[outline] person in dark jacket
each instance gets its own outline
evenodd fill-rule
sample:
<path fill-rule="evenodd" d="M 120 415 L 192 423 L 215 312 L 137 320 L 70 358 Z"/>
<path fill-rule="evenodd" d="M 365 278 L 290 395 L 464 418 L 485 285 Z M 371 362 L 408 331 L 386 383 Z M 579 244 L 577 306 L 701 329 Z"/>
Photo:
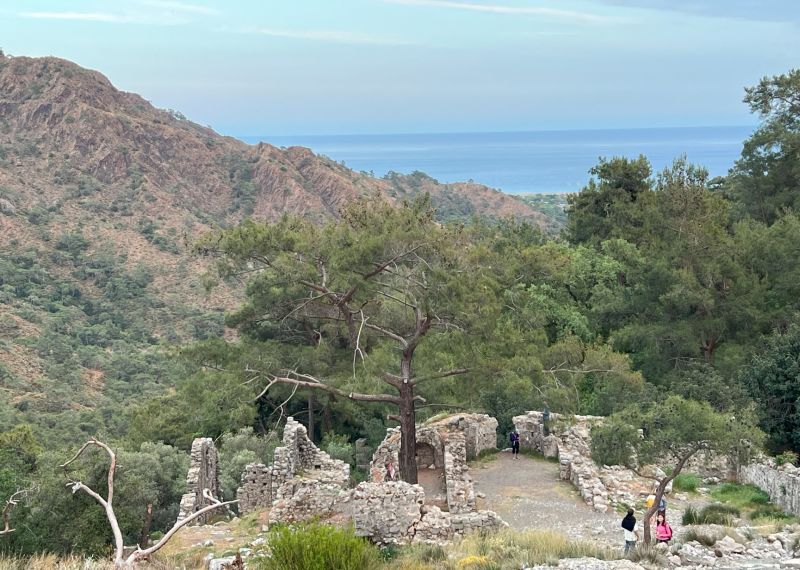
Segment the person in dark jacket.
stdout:
<path fill-rule="evenodd" d="M 639 538 L 638 531 L 637 521 L 634 515 L 634 509 L 629 508 L 626 515 L 622 520 L 621 525 L 624 530 L 625 543 L 624 552 L 626 554 L 632 549 L 636 549 L 636 544 Z"/>
<path fill-rule="evenodd" d="M 520 436 L 516 427 L 510 434 L 510 441 L 512 453 L 512 457 L 518 460 L 519 458 Z"/>

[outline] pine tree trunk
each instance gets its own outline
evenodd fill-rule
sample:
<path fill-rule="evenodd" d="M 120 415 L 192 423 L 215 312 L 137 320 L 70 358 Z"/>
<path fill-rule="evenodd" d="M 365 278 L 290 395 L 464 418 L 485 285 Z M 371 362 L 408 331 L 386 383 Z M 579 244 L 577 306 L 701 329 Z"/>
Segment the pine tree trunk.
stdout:
<path fill-rule="evenodd" d="M 415 403 L 413 397 L 413 387 L 407 384 L 403 384 L 399 390 L 401 399 L 400 408 L 401 438 L 401 444 L 399 456 L 399 468 L 400 478 L 404 481 L 413 484 L 417 484 L 416 442 Z"/>

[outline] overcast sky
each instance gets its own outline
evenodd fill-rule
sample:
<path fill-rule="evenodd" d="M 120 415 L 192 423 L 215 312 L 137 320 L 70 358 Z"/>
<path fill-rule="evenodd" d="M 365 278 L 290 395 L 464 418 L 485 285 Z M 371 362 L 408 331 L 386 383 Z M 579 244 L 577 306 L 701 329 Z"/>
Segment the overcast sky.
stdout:
<path fill-rule="evenodd" d="M 58 56 L 104 73 L 118 88 L 139 93 L 159 107 L 173 108 L 228 135 L 261 135 L 531 130 L 666 126 L 742 125 L 755 122 L 741 102 L 744 86 L 756 83 L 761 76 L 783 73 L 800 62 L 800 0 L 264 0 L 260 1 L 140 0 L 92 1 L 5 0 L 0 6 L 0 46 L 11 55 Z"/>

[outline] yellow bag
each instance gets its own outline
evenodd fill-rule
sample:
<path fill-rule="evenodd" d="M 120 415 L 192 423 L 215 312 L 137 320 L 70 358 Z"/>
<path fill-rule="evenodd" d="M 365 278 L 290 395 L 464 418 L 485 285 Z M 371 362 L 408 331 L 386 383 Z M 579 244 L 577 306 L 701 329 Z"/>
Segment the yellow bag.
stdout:
<path fill-rule="evenodd" d="M 652 494 L 647 497 L 646 501 L 646 505 L 647 509 L 650 509 L 653 505 L 655 501 L 655 495 Z"/>

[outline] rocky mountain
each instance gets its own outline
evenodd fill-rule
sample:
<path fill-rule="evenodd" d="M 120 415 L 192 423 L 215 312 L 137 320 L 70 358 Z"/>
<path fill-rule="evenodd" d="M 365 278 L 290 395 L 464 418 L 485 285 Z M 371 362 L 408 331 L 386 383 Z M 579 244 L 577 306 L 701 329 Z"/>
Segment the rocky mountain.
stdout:
<path fill-rule="evenodd" d="M 287 212 L 319 219 L 336 215 L 342 205 L 365 193 L 380 193 L 395 201 L 427 192 L 444 217 L 465 219 L 473 215 L 494 217 L 515 216 L 546 228 L 547 218 L 525 203 L 479 184 L 442 184 L 420 173 L 378 179 L 353 171 L 304 147 L 280 149 L 268 144 L 249 145 L 187 120 L 179 113 L 156 109 L 139 95 L 119 91 L 101 74 L 57 58 L 0 57 L 0 422 L 39 421 L 38 411 L 75 416 L 74 425 L 97 426 L 96 407 L 144 392 L 157 384 L 168 385 L 181 373 L 160 348 L 166 343 L 223 334 L 222 311 L 236 301 L 224 286 L 206 294 L 202 281 L 203 266 L 188 254 L 186 246 L 211 228 L 231 226 L 244 218 L 273 219 Z"/>

